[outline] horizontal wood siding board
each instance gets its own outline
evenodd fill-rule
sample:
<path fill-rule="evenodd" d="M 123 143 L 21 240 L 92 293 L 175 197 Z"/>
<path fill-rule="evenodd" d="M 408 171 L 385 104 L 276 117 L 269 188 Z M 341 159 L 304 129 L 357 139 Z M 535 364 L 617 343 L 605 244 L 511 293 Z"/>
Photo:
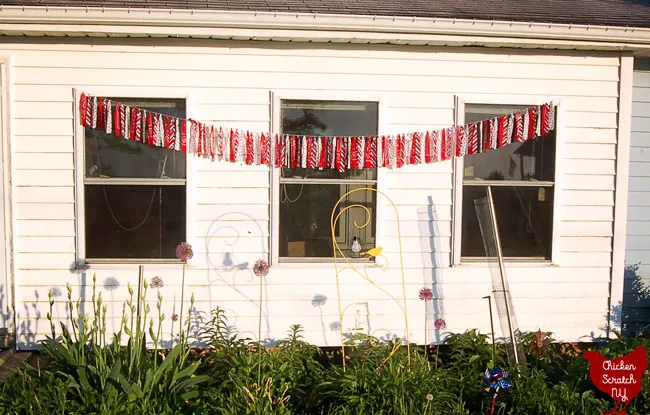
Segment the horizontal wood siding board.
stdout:
<path fill-rule="evenodd" d="M 58 69 L 74 69 L 81 68 L 103 70 L 121 70 L 125 69 L 159 71 L 161 67 L 169 71 L 193 71 L 199 73 L 209 69 L 215 72 L 230 72 L 244 69 L 251 72 L 286 72 L 288 66 L 296 73 L 351 74 L 369 74 L 445 76 L 470 77 L 476 76 L 476 70 L 470 65 L 454 65 L 458 58 L 423 60 L 414 65 L 411 60 L 391 58 L 371 58 L 357 59 L 354 65 L 350 65 L 350 56 L 331 57 L 321 60 L 320 65 L 312 65 L 312 56 L 296 56 L 268 55 L 264 57 L 264 66 L 259 65 L 260 57 L 253 55 L 230 54 L 224 53 L 219 55 L 199 54 L 185 54 L 182 59 L 168 60 L 164 54 L 129 54 L 130 59 L 125 60 L 122 52 L 94 53 L 90 60 L 88 52 L 67 52 L 65 60 L 60 60 L 57 52 L 47 52 L 42 55 Z M 618 76 L 618 69 L 614 66 L 599 66 L 587 65 L 577 66 L 548 63 L 530 63 L 521 65 L 523 70 L 510 63 L 482 61 L 479 55 L 473 60 L 481 65 L 482 75 L 488 78 L 517 78 L 575 80 L 579 81 L 587 79 L 591 80 L 610 81 Z M 43 59 L 27 55 L 17 61 L 18 66 L 24 68 L 41 68 L 46 69 L 51 66 L 43 67 Z"/>

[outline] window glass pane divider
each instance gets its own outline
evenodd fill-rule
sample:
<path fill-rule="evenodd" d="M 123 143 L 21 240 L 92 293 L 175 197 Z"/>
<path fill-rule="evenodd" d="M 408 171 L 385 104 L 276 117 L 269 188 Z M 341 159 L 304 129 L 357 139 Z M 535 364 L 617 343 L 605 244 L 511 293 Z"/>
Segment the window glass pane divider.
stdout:
<path fill-rule="evenodd" d="M 377 180 L 370 180 L 348 179 L 300 179 L 284 178 L 280 178 L 280 183 L 285 184 L 368 184 L 373 185 L 377 183 Z"/>
<path fill-rule="evenodd" d="M 84 178 L 84 184 L 89 185 L 144 185 L 142 186 L 153 185 L 157 186 L 166 185 L 174 185 L 181 186 L 186 184 L 186 179 L 169 179 L 147 178 Z"/>
<path fill-rule="evenodd" d="M 498 181 L 476 180 L 470 180 L 466 181 L 463 181 L 463 186 L 474 186 L 513 187 L 553 187 L 556 183 L 549 181 Z"/>

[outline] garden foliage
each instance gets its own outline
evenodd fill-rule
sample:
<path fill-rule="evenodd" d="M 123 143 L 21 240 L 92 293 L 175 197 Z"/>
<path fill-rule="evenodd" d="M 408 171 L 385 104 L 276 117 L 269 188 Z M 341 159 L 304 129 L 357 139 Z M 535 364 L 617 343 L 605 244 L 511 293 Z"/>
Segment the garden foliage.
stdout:
<path fill-rule="evenodd" d="M 588 363 L 573 349 L 561 349 L 547 333 L 539 332 L 520 335 L 529 363 L 523 368 L 508 367 L 504 348 L 498 346 L 494 362 L 488 337 L 474 330 L 450 335 L 440 349 L 412 346 L 410 352 L 398 340 L 384 341 L 357 332 L 346 345 L 345 368 L 339 350 L 325 351 L 304 341 L 300 325 L 291 327 L 286 338 L 269 347 L 259 347 L 258 342 L 243 338 L 230 327 L 224 310 L 217 307 L 206 320 L 196 320 L 191 306 L 182 328 L 163 348 L 161 325 L 165 319 L 161 312 L 162 296 L 158 296 L 154 316 L 146 300 L 146 282 L 138 299 L 130 288 L 131 298 L 124 304 L 120 329 L 109 337 L 106 326 L 106 307 L 93 288 L 93 314 L 83 315 L 79 300 L 74 302 L 69 288 L 66 306 L 68 322 L 57 327 L 50 312 L 51 334 L 42 344 L 42 355 L 37 364 L 26 365 L 0 386 L 0 414 L 303 414 L 468 415 L 489 413 L 492 395 L 484 390 L 482 379 L 486 366 L 494 364 L 509 370 L 513 389 L 498 396 L 496 413 L 518 415 L 580 415 L 599 414 L 612 407 L 612 401 L 594 388 L 589 378 Z M 622 356 L 642 344 L 650 351 L 650 340 L 621 338 L 591 345 L 608 357 Z M 630 415 L 650 414 L 650 379 L 645 374 L 641 392 L 627 408 Z M 201 349 L 191 348 L 192 343 L 206 345 Z M 51 310 L 55 301 L 50 297 Z"/>

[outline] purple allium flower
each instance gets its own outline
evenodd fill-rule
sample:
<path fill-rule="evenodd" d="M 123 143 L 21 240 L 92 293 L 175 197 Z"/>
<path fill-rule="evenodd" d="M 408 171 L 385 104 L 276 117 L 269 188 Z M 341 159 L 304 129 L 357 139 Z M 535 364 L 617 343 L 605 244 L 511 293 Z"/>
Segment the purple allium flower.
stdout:
<path fill-rule="evenodd" d="M 174 322 L 178 320 L 178 314 L 173 314 L 171 317 L 172 321 L 174 321 Z"/>
<path fill-rule="evenodd" d="M 446 324 L 445 320 L 440 318 L 434 321 L 434 328 L 437 330 L 441 330 L 446 328 Z"/>
<path fill-rule="evenodd" d="M 151 279 L 150 283 L 150 287 L 159 289 L 164 287 L 164 283 L 162 279 L 159 276 L 155 276 Z"/>
<path fill-rule="evenodd" d="M 254 274 L 259 277 L 263 277 L 267 275 L 268 275 L 270 267 L 267 261 L 260 259 L 255 264 L 253 270 Z"/>
<path fill-rule="evenodd" d="M 176 251 L 176 257 L 181 260 L 181 261 L 186 262 L 193 257 L 193 251 L 191 245 L 186 242 L 182 242 L 177 246 Z"/>
<path fill-rule="evenodd" d="M 432 301 L 433 299 L 433 293 L 431 289 L 425 287 L 420 290 L 419 295 L 420 300 L 425 301 Z"/>

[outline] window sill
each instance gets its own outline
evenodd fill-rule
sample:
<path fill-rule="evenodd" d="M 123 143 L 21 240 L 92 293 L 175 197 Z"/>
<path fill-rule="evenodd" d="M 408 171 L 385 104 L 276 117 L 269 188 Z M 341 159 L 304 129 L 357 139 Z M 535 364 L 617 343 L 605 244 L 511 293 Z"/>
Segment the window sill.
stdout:
<path fill-rule="evenodd" d="M 152 266 L 170 266 L 177 267 L 183 264 L 183 262 L 174 258 L 170 258 L 168 259 L 87 259 L 85 262 L 89 269 L 96 268 L 131 267 L 135 265 Z M 187 264 L 190 269 L 192 264 Z"/>
<path fill-rule="evenodd" d="M 550 260 L 524 259 L 504 259 L 504 265 L 507 267 L 558 267 L 558 265 Z M 498 267 L 498 261 L 487 261 L 478 259 L 474 260 L 463 260 L 458 264 L 454 264 L 453 267 L 484 267 L 489 266 L 493 264 Z"/>
<path fill-rule="evenodd" d="M 328 259 L 315 260 L 307 258 L 294 258 L 296 259 L 281 258 L 277 263 L 273 264 L 273 267 L 282 268 L 302 268 L 306 267 L 311 268 L 334 268 L 335 264 L 342 265 L 347 265 L 348 263 L 356 265 L 365 265 L 369 268 L 383 268 L 382 265 L 374 261 L 367 261 L 367 259 L 349 259 L 349 261 L 342 259 L 336 262 L 332 259 L 328 260 Z"/>

